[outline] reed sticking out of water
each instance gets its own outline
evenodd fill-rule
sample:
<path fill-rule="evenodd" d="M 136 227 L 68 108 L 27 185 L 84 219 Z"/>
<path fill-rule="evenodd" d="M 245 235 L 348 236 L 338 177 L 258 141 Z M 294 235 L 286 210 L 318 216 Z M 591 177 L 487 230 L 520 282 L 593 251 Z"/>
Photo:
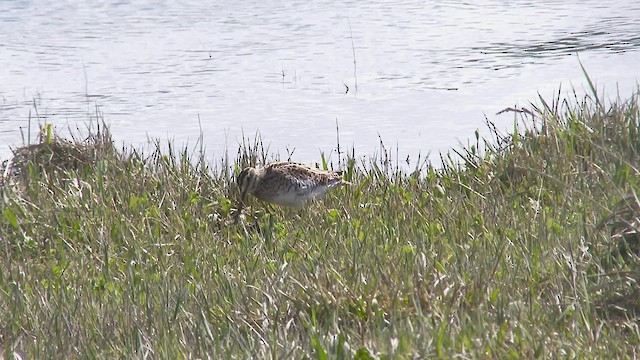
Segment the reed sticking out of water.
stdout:
<path fill-rule="evenodd" d="M 354 82 L 355 82 L 354 86 L 355 90 L 355 94 L 357 94 L 358 89 L 357 70 L 357 65 L 355 49 L 353 34 L 349 16 L 347 18 L 350 32 L 350 36 L 352 48 L 353 61 L 354 69 Z M 347 88 L 347 93 L 348 91 L 348 86 Z"/>
<path fill-rule="evenodd" d="M 107 134 L 95 138 L 100 147 L 92 150 L 90 144 L 34 147 L 33 157 L 25 150 L 22 176 L 0 188 L 0 335 L 7 358 L 11 351 L 23 351 L 27 358 L 356 358 L 550 358 L 559 355 L 578 358 L 625 358 L 637 353 L 640 267 L 639 202 L 636 195 L 640 180 L 640 106 L 637 92 L 628 101 L 615 101 L 606 110 L 594 96 L 572 103 L 558 99 L 532 107 L 535 116 L 508 136 L 494 132 L 495 140 L 478 139 L 476 143 L 442 156 L 442 166 L 425 165 L 410 174 L 403 171 L 384 148 L 379 157 L 358 162 L 354 154 L 347 156 L 345 178 L 355 185 L 335 191 L 325 200 L 302 211 L 264 207 L 255 201 L 243 221 L 232 222 L 236 196 L 233 175 L 190 159 L 189 152 L 159 146 L 149 154 L 115 149 Z M 232 167 L 237 171 L 244 166 L 269 160 L 262 141 L 244 142 Z M 85 163 L 77 151 L 90 152 Z"/>

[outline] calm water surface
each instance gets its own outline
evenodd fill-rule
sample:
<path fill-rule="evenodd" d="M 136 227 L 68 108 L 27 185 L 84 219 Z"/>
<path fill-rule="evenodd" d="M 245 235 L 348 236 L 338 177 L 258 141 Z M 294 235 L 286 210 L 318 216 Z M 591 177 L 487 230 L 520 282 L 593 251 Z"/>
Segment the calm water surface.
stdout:
<path fill-rule="evenodd" d="M 9 156 L 10 148 L 22 144 L 21 127 L 25 132 L 30 112 L 33 119 L 32 138 L 38 123 L 50 122 L 59 127 L 83 128 L 99 107 L 118 141 L 139 146 L 150 138 L 173 139 L 179 144 L 195 144 L 201 131 L 212 160 L 222 155 L 226 145 L 234 154 L 243 135 L 252 137 L 258 130 L 271 150 L 305 163 L 319 160 L 320 150 L 328 153 L 336 149 L 336 120 L 340 127 L 341 147 L 354 147 L 360 155 L 373 155 L 381 137 L 388 146 L 399 149 L 400 156 L 442 152 L 472 136 L 475 129 L 483 127 L 484 116 L 506 128 L 513 120 L 513 114 L 495 115 L 501 108 L 528 104 L 539 93 L 549 99 L 560 86 L 568 91 L 572 85 L 580 91 L 586 86 L 577 57 L 600 86 L 608 90 L 609 97 L 630 95 L 640 77 L 640 5 L 639 1 L 479 1 L 471 2 L 445 1 L 350 1 L 339 3 L 328 1 L 223 1 L 212 4 L 207 1 L 124 1 L 96 4 L 83 1 L 0 1 L 0 159 Z"/>

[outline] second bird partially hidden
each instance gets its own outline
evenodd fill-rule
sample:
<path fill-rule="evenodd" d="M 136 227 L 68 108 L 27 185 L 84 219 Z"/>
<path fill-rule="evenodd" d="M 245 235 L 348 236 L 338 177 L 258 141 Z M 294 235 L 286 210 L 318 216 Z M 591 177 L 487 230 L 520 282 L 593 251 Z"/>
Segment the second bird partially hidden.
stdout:
<path fill-rule="evenodd" d="M 323 197 L 328 189 L 336 186 L 351 184 L 342 178 L 342 172 L 324 171 L 300 164 L 289 162 L 274 162 L 260 168 L 247 167 L 241 171 L 237 178 L 237 183 L 240 191 L 242 204 L 244 204 L 247 194 L 252 194 L 258 199 L 280 205 L 294 207 L 300 209 L 309 201 L 318 198 Z"/>

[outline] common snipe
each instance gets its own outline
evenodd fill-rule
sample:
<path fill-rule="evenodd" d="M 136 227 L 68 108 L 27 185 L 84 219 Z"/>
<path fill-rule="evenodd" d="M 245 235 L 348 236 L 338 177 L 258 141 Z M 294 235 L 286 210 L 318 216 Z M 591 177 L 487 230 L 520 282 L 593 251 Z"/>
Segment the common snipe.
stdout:
<path fill-rule="evenodd" d="M 323 197 L 329 188 L 351 183 L 342 179 L 342 172 L 324 171 L 300 164 L 289 162 L 273 162 L 261 168 L 248 167 L 242 170 L 237 178 L 237 183 L 240 190 L 242 205 L 248 193 L 261 200 L 279 205 L 288 206 L 300 209 L 311 200 Z"/>

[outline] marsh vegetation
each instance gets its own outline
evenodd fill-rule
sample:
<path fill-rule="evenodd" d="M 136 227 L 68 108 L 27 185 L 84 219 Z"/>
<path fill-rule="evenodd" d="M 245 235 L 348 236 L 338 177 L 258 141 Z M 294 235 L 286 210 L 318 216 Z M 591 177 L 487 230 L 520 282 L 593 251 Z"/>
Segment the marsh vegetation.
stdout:
<path fill-rule="evenodd" d="M 7 353 L 14 348 L 25 352 L 29 358 L 332 358 L 343 359 L 452 357 L 509 358 L 537 357 L 620 358 L 638 356 L 640 330 L 638 326 L 640 264 L 637 254 L 639 243 L 640 116 L 638 94 L 609 102 L 594 92 L 585 98 L 537 100 L 526 113 L 515 114 L 517 125 L 509 135 L 493 129 L 493 138 L 481 138 L 441 156 L 441 164 L 419 163 L 414 170 L 400 165 L 387 151 L 365 158 L 352 153 L 341 158 L 346 179 L 355 185 L 332 192 L 326 199 L 300 211 L 252 202 L 242 221 L 232 222 L 237 196 L 233 177 L 243 166 L 269 162 L 272 156 L 257 143 L 242 146 L 235 160 L 212 162 L 187 149 L 178 151 L 171 145 L 146 152 L 117 148 L 104 126 L 87 139 L 67 141 L 51 135 L 24 152 L 4 180 L 0 192 L 0 341 Z M 319 167 L 338 166 L 320 158 Z"/>

